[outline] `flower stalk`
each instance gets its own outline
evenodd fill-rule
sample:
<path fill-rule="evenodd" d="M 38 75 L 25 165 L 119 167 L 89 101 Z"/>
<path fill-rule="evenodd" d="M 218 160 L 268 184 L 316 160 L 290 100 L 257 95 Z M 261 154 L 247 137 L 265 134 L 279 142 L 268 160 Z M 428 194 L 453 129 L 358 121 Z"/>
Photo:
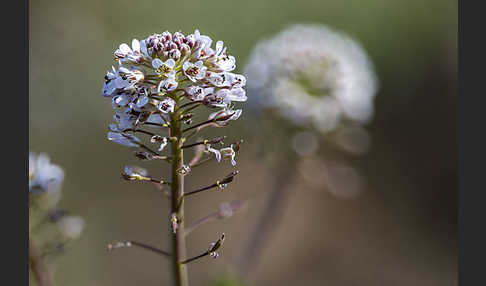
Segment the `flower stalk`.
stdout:
<path fill-rule="evenodd" d="M 170 117 L 170 136 L 175 138 L 172 142 L 172 162 L 171 175 L 172 179 L 171 188 L 171 213 L 175 213 L 177 220 L 177 226 L 178 230 L 176 233 L 170 232 L 172 247 L 172 270 L 175 281 L 175 285 L 182 286 L 188 286 L 188 281 L 187 266 L 180 262 L 186 259 L 186 246 L 184 232 L 184 203 L 182 199 L 184 192 L 184 175 L 177 171 L 183 167 L 183 156 L 181 124 L 180 120 L 178 118 L 178 114 L 173 112 Z"/>

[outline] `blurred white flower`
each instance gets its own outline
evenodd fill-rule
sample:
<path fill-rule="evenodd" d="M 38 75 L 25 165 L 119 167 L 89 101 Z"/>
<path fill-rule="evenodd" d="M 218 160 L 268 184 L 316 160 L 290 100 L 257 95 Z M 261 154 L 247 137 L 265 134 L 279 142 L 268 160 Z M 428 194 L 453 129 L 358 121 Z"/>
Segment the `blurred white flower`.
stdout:
<path fill-rule="evenodd" d="M 29 192 L 34 193 L 59 192 L 62 183 L 64 178 L 64 172 L 60 166 L 51 163 L 48 155 L 43 153 L 39 154 L 33 152 L 29 152 Z"/>
<path fill-rule="evenodd" d="M 57 223 L 57 225 L 61 233 L 66 237 L 70 239 L 77 239 L 81 234 L 85 226 L 85 222 L 83 218 L 79 216 L 63 216 Z"/>
<path fill-rule="evenodd" d="M 281 115 L 297 124 L 304 125 L 312 124 L 316 128 L 322 132 L 333 131 L 343 119 L 364 123 L 368 122 L 372 118 L 373 112 L 373 102 L 377 89 L 377 83 L 372 64 L 365 52 L 359 44 L 347 36 L 336 32 L 322 25 L 296 25 L 289 28 L 272 38 L 261 42 L 255 47 L 250 56 L 244 72 L 249 81 L 248 91 L 260 105 L 277 109 Z"/>
<path fill-rule="evenodd" d="M 334 142 L 343 150 L 352 154 L 359 155 L 365 154 L 369 150 L 371 146 L 371 137 L 366 129 L 357 124 L 349 124 L 337 130 L 335 135 Z"/>
<path fill-rule="evenodd" d="M 304 132 L 299 132 L 293 135 L 292 138 L 292 147 L 297 154 L 301 156 L 310 156 L 314 154 L 317 150 L 319 145 L 317 137 L 315 133 L 306 131 L 302 131 Z"/>
<path fill-rule="evenodd" d="M 220 204 L 218 214 L 221 219 L 229 218 L 229 217 L 233 216 L 234 212 L 233 208 L 231 204 L 227 202 L 224 202 Z"/>
<path fill-rule="evenodd" d="M 316 157 L 305 157 L 300 163 L 298 170 L 304 181 L 309 186 L 316 189 L 321 189 L 327 191 L 336 197 L 343 199 L 350 199 L 355 198 L 365 191 L 365 180 L 357 168 L 340 161 L 325 161 Z"/>

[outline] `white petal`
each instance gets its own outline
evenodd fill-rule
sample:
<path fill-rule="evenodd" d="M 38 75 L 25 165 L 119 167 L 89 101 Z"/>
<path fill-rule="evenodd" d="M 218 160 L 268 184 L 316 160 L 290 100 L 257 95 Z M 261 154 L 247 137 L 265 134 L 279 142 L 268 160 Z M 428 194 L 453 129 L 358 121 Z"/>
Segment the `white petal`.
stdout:
<path fill-rule="evenodd" d="M 165 136 L 164 139 L 159 148 L 158 151 L 163 151 L 163 150 L 168 143 L 167 139 Z"/>
<path fill-rule="evenodd" d="M 224 45 L 223 41 L 217 41 L 216 43 L 215 50 L 216 48 L 216 53 L 219 54 L 222 52 Z"/>
<path fill-rule="evenodd" d="M 161 67 L 163 64 L 163 62 L 159 59 L 157 58 L 152 61 L 152 66 L 157 69 Z"/>
<path fill-rule="evenodd" d="M 227 96 L 227 99 L 231 101 L 235 101 L 242 102 L 247 101 L 247 98 L 245 90 L 242 88 L 234 88 L 230 91 L 232 92 Z"/>
<path fill-rule="evenodd" d="M 165 63 L 165 65 L 169 66 L 167 67 L 173 68 L 175 65 L 175 61 L 172 59 L 168 59 Z"/>
<path fill-rule="evenodd" d="M 132 42 L 132 48 L 134 52 L 136 52 L 134 51 L 140 52 L 140 43 L 137 39 L 133 39 Z"/>
<path fill-rule="evenodd" d="M 138 98 L 137 107 L 141 107 L 145 106 L 148 102 L 149 100 L 148 96 L 141 96 Z"/>
<path fill-rule="evenodd" d="M 131 48 L 126 44 L 124 43 L 122 44 L 121 44 L 119 48 L 122 53 L 126 55 L 127 54 L 132 52 Z"/>
<path fill-rule="evenodd" d="M 140 49 L 143 54 L 147 56 L 149 56 L 148 53 L 147 47 L 146 45 L 146 41 L 144 40 L 143 39 L 140 43 Z"/>
<path fill-rule="evenodd" d="M 230 120 L 236 120 L 240 117 L 242 113 L 242 109 L 236 109 L 238 110 L 234 110 L 234 112 L 233 116 L 231 116 Z"/>
<path fill-rule="evenodd" d="M 126 74 L 130 74 L 131 72 L 128 68 L 124 67 L 120 67 L 119 70 L 119 72 L 126 73 Z"/>
<path fill-rule="evenodd" d="M 246 85 L 246 79 L 243 75 L 237 74 L 232 74 L 231 79 L 231 83 L 233 86 L 234 87 L 242 87 Z"/>
<path fill-rule="evenodd" d="M 120 106 L 124 106 L 128 104 L 130 99 L 126 94 L 122 94 L 120 95 L 115 98 L 115 103 L 119 105 Z"/>

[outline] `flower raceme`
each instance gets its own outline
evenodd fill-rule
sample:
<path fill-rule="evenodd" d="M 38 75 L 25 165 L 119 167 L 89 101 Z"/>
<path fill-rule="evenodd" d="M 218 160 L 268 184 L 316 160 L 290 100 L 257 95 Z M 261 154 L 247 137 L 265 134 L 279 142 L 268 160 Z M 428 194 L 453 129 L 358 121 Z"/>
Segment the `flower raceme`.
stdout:
<path fill-rule="evenodd" d="M 246 83 L 245 77 L 231 72 L 236 68 L 235 58 L 227 54 L 227 50 L 222 41 L 217 41 L 213 50 L 211 37 L 201 35 L 197 29 L 193 34 L 185 35 L 179 32 L 171 33 L 154 34 L 143 40 L 134 39 L 131 46 L 122 43 L 114 53 L 115 60 L 119 63 L 117 68 L 113 67 L 106 75 L 102 90 L 103 96 L 112 98 L 112 105 L 115 110 L 114 118 L 117 123 L 110 126 L 111 132 L 121 133 L 128 129 L 135 129 L 137 125 L 147 123 L 147 125 L 162 125 L 168 121 L 168 115 L 176 110 L 176 101 L 185 98 L 190 102 L 212 108 L 221 108 L 218 112 L 235 114 L 232 120 L 236 119 L 241 114 L 241 110 L 233 110 L 232 102 L 243 102 L 247 100 L 246 92 L 243 88 Z M 109 139 L 120 144 L 133 147 L 137 139 L 111 135 Z"/>
<path fill-rule="evenodd" d="M 235 170 L 223 179 L 193 190 L 184 191 L 184 181 L 193 169 L 214 159 L 219 162 L 225 160 L 230 161 L 233 167 L 237 164 L 235 158 L 242 140 L 222 148 L 215 148 L 217 144 L 224 145 L 223 140 L 227 136 L 221 136 L 213 139 L 199 138 L 192 142 L 188 139 L 206 127 L 224 127 L 241 116 L 243 110 L 234 108 L 235 102 L 245 102 L 247 98 L 245 90 L 246 80 L 244 76 L 233 72 L 236 67 L 235 58 L 228 54 L 223 42 L 219 40 L 212 48 L 212 40 L 207 36 L 201 35 L 197 29 L 193 34 L 185 35 L 179 32 L 154 34 L 142 40 L 133 40 L 131 46 L 123 44 L 113 53 L 119 67 L 113 67 L 106 74 L 102 89 L 102 96 L 112 98 L 112 106 L 115 110 L 114 119 L 116 123 L 109 126 L 108 139 L 118 144 L 139 149 L 134 152 L 135 157 L 143 161 L 158 159 L 165 161 L 171 165 L 171 176 L 166 179 L 152 178 L 145 169 L 135 166 L 126 166 L 122 173 L 122 178 L 128 181 L 150 182 L 170 198 L 171 210 L 168 223 L 171 229 L 172 250 L 170 254 L 142 243 L 133 242 L 110 245 L 110 249 L 134 245 L 171 257 L 175 285 L 188 285 L 187 272 L 185 264 L 205 256 L 216 258 L 224 239 L 224 235 L 206 251 L 200 255 L 189 258 L 185 257 L 185 236 L 193 229 L 216 216 L 211 215 L 200 220 L 189 226 L 189 231 L 185 232 L 184 205 L 185 198 L 213 189 L 225 189 L 239 171 Z M 207 118 L 198 119 L 195 110 L 204 107 L 212 109 Z M 183 150 L 194 147 L 194 157 L 190 160 L 185 160 Z M 234 205 L 221 218 L 231 217 Z M 144 141 L 138 138 L 138 134 L 149 135 Z"/>

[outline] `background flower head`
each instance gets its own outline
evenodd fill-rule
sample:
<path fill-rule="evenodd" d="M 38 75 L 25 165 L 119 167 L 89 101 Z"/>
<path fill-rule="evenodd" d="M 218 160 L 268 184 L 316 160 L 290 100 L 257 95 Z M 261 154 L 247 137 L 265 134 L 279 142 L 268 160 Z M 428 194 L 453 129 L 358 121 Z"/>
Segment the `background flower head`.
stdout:
<path fill-rule="evenodd" d="M 252 52 L 244 71 L 249 83 L 247 89 L 259 106 L 276 108 L 279 114 L 297 124 L 302 125 L 310 124 L 322 132 L 332 131 L 344 120 L 349 120 L 361 123 L 366 123 L 373 117 L 373 102 L 377 89 L 377 82 L 371 62 L 362 47 L 348 36 L 334 31 L 322 25 L 294 25 L 271 38 L 258 43 Z"/>

